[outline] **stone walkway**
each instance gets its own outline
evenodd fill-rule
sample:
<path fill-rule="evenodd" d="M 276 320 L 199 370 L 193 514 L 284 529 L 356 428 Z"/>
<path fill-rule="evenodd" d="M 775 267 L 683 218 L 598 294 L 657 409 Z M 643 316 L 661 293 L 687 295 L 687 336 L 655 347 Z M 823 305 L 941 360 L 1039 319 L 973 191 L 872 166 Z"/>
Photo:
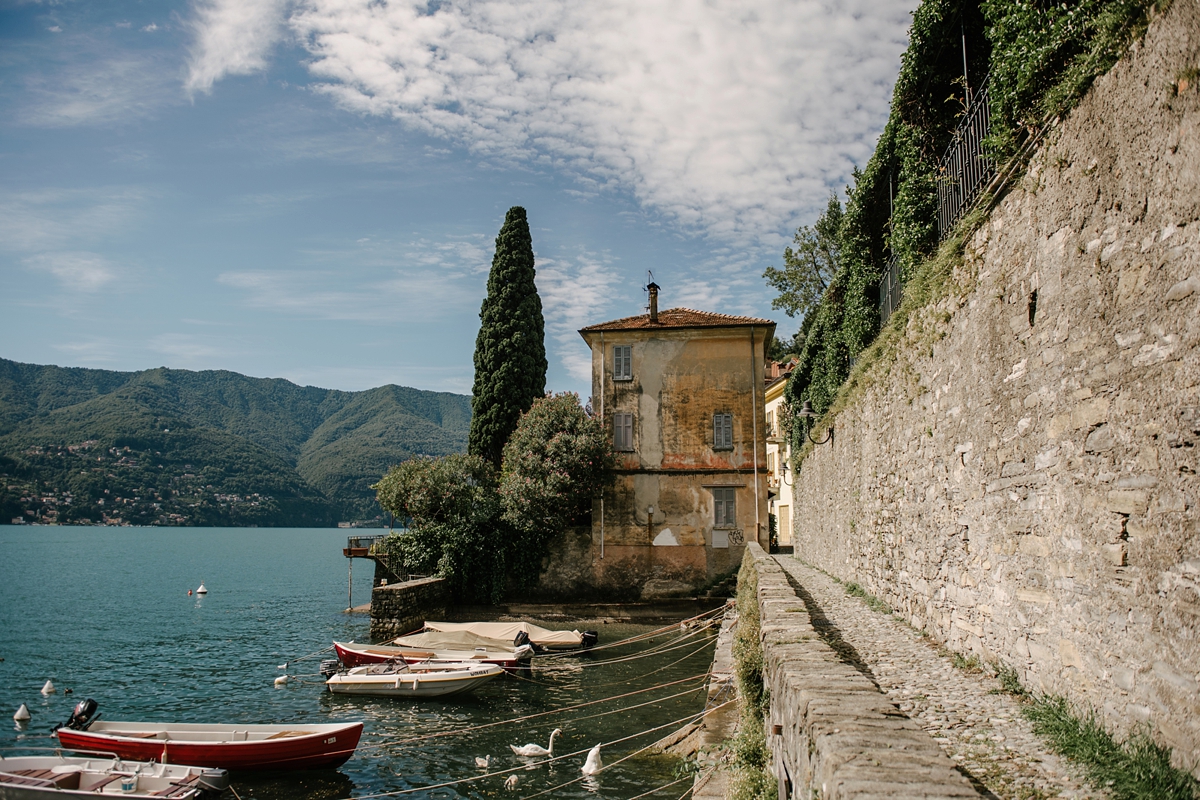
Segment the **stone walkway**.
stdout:
<path fill-rule="evenodd" d="M 833 647 L 867 673 L 899 709 L 920 724 L 955 762 L 998 797 L 1025 800 L 1054 797 L 1071 798 L 1100 797 L 1067 763 L 1050 753 L 1020 714 L 1022 702 L 1008 694 L 994 693 L 999 683 L 987 674 L 960 669 L 929 640 L 890 615 L 873 611 L 859 598 L 851 596 L 830 577 L 785 554 L 774 558 L 792 578 L 794 587 L 807 604 L 814 624 Z"/>

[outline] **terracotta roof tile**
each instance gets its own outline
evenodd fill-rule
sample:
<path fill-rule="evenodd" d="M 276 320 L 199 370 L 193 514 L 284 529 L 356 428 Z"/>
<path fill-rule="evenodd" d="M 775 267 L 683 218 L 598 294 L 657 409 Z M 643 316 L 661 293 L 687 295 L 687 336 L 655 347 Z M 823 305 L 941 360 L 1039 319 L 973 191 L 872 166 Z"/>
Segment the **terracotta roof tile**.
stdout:
<path fill-rule="evenodd" d="M 683 308 L 676 308 L 659 311 L 657 323 L 651 323 L 649 313 L 591 325 L 581 329 L 580 333 L 596 331 L 631 330 L 669 328 L 699 328 L 776 325 L 774 321 L 758 318 L 729 315 Z"/>

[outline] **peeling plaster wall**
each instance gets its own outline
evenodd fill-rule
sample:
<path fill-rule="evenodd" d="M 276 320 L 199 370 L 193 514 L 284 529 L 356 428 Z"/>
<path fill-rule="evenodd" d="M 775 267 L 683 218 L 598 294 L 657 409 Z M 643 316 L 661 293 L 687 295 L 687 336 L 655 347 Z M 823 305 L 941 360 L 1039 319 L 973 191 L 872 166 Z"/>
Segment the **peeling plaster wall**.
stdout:
<path fill-rule="evenodd" d="M 837 419 L 835 442 L 813 449 L 798 473 L 794 533 L 797 557 L 862 586 L 949 647 L 1013 664 L 1026 685 L 1091 704 L 1120 732 L 1146 721 L 1189 767 L 1200 762 L 1200 345 L 1200 93 L 1195 80 L 1176 94 L 1171 84 L 1200 64 L 1200 13 L 1196 2 L 1178 2 L 1152 25 L 1146 37 L 1051 134 L 1022 183 L 1009 192 L 969 244 L 951 296 L 910 318 L 898 356 L 876 364 L 865 389 Z"/>
<path fill-rule="evenodd" d="M 605 331 L 602 346 L 599 333 L 588 334 L 593 351 L 593 405 L 611 425 L 614 413 L 634 414 L 634 450 L 623 457 L 615 484 L 593 508 L 592 545 L 593 586 L 600 591 L 626 598 L 659 596 L 690 591 L 711 578 L 738 569 L 746 539 L 766 544 L 767 530 L 763 404 L 764 338 L 769 328 L 744 326 L 724 328 Z M 712 486 L 736 486 L 736 528 L 731 532 L 718 530 L 715 539 Z M 713 414 L 720 412 L 733 414 L 733 449 L 713 449 Z M 632 381 L 612 381 L 612 348 L 617 345 L 632 345 Z"/>

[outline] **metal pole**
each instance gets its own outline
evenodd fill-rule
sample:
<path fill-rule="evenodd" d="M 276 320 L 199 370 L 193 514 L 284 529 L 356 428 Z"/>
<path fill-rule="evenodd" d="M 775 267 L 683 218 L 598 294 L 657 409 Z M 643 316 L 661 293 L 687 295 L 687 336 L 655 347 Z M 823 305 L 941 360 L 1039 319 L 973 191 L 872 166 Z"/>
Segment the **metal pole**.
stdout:
<path fill-rule="evenodd" d="M 603 425 L 607 425 L 604 413 L 605 380 L 606 362 L 606 355 L 603 330 L 601 332 L 600 340 L 601 346 L 601 373 L 599 378 L 600 400 L 600 416 Z M 602 492 L 600 503 L 601 514 L 600 527 L 600 559 L 604 560 L 605 534 L 605 512 L 603 492 Z"/>
<path fill-rule="evenodd" d="M 971 92 L 969 82 L 967 62 L 967 53 L 965 35 L 965 25 L 960 19 L 960 29 L 962 33 L 963 66 L 964 68 L 964 84 L 966 96 L 966 101 L 968 110 L 971 104 Z"/>
<path fill-rule="evenodd" d="M 353 559 L 352 556 L 349 560 L 348 593 L 348 611 L 353 609 L 352 594 L 352 571 Z"/>

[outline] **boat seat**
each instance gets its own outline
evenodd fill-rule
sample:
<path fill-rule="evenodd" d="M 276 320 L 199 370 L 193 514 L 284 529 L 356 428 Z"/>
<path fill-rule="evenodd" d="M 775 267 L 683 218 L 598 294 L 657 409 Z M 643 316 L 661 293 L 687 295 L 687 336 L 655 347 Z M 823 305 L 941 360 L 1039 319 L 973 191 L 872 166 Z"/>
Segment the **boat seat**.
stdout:
<path fill-rule="evenodd" d="M 290 731 L 282 731 L 266 737 L 268 739 L 277 739 L 308 735 L 311 732 L 307 731 L 300 731 L 298 730 L 294 731 L 288 730 Z"/>
<path fill-rule="evenodd" d="M 194 774 L 180 781 L 171 783 L 169 787 L 152 793 L 152 796 L 169 798 L 183 796 L 194 790 L 197 781 L 200 775 Z"/>
<path fill-rule="evenodd" d="M 34 787 L 54 788 L 58 787 L 53 778 L 55 777 L 51 770 L 45 769 L 27 769 L 23 770 L 14 770 L 6 773 L 0 780 L 0 784 Z"/>
<path fill-rule="evenodd" d="M 101 792 L 105 786 L 126 776 L 119 774 L 112 774 L 94 784 L 87 787 L 88 790 L 92 792 Z"/>

